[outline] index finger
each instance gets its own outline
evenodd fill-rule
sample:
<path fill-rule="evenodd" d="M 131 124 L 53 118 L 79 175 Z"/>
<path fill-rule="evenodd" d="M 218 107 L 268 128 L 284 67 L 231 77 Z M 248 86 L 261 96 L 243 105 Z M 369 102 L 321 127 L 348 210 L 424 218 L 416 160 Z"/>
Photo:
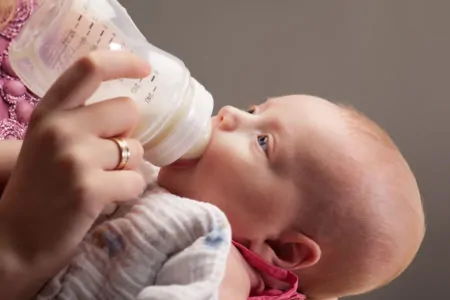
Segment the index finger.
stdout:
<path fill-rule="evenodd" d="M 37 109 L 45 111 L 49 111 L 74 108 L 83 105 L 95 92 L 103 81 L 113 80 L 121 78 L 142 78 L 148 76 L 150 72 L 150 67 L 148 62 L 129 52 L 123 51 L 94 51 L 87 56 L 80 59 L 64 72 L 51 87 L 42 100 Z"/>

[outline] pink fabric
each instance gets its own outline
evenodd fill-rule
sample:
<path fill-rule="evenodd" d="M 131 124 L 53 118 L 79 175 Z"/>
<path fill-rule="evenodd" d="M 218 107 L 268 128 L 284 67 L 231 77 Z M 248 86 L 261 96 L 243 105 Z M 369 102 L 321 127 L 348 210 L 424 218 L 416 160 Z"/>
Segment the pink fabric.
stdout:
<path fill-rule="evenodd" d="M 11 42 L 20 32 L 23 26 L 37 5 L 34 0 L 23 0 L 18 2 L 17 12 L 11 22 L 0 32 L 0 99 L 0 140 L 11 139 L 16 139 L 23 140 L 32 111 L 39 101 L 37 97 L 26 88 L 13 71 L 10 64 L 8 52 L 9 46 Z"/>
<path fill-rule="evenodd" d="M 241 253 L 247 263 L 261 273 L 286 284 L 289 287 L 284 291 L 276 289 L 271 289 L 268 284 L 259 291 L 252 291 L 250 297 L 247 299 L 258 300 L 306 300 L 305 296 L 297 292 L 298 284 L 298 278 L 294 273 L 271 265 L 266 262 L 260 257 L 239 243 L 233 242 L 233 243 Z"/>

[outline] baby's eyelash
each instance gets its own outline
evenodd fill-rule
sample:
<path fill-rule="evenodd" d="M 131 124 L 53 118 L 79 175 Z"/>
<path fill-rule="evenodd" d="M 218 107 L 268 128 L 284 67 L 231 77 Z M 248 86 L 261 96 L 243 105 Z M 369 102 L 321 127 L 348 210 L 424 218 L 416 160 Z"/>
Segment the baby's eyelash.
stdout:
<path fill-rule="evenodd" d="M 255 113 L 257 107 L 256 105 L 252 105 L 248 107 L 246 111 L 251 114 Z"/>

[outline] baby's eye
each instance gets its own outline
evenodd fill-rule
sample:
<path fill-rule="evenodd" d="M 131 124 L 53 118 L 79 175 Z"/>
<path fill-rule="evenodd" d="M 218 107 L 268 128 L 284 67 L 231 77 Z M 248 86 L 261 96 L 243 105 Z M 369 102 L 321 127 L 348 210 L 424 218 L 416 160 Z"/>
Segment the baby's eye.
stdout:
<path fill-rule="evenodd" d="M 267 153 L 268 149 L 269 136 L 267 135 L 259 135 L 257 138 L 258 143 L 263 150 Z"/>
<path fill-rule="evenodd" d="M 247 113 L 252 114 L 254 114 L 256 110 L 256 105 L 254 105 L 250 106 L 247 110 Z"/>

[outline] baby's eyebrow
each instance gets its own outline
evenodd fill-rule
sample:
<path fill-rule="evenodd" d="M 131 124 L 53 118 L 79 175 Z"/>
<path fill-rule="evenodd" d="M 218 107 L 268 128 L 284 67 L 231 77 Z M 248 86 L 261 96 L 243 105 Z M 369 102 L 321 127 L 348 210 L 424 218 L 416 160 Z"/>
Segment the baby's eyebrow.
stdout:
<path fill-rule="evenodd" d="M 270 102 L 276 101 L 274 100 L 277 98 L 267 97 L 266 97 L 265 101 L 262 102 L 256 105 L 257 101 L 252 101 L 253 103 L 248 106 L 247 107 L 246 109 L 240 108 L 241 110 L 249 112 L 247 111 L 249 111 L 257 109 L 260 111 L 267 109 L 267 106 L 270 106 Z"/>
<path fill-rule="evenodd" d="M 264 106 L 265 110 L 268 106 L 269 107 L 275 103 L 273 102 L 276 102 L 278 98 L 274 97 L 267 97 L 265 101 L 260 105 L 263 106 Z"/>
<path fill-rule="evenodd" d="M 254 104 L 249 104 L 251 105 L 248 105 L 246 109 L 242 109 L 242 110 L 249 111 L 256 109 L 258 105 Z"/>

